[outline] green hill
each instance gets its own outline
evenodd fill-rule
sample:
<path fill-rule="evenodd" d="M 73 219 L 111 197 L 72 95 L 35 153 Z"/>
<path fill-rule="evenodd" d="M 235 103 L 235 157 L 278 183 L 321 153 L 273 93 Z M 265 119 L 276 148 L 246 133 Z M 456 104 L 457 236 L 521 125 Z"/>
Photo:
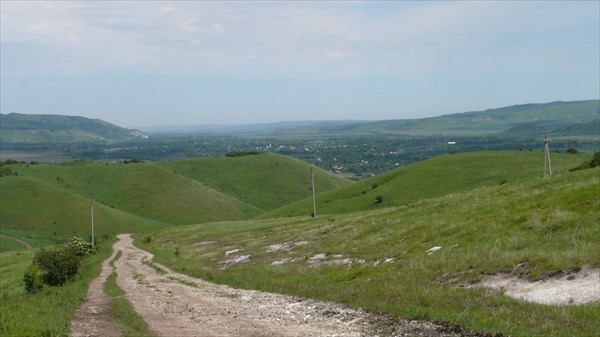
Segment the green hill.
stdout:
<path fill-rule="evenodd" d="M 268 153 L 260 153 L 260 154 L 231 157 L 203 158 L 159 163 L 159 166 L 176 172 L 181 175 L 198 181 L 203 184 L 264 210 L 270 210 L 310 196 L 310 165 L 305 162 L 289 157 Z M 351 185 L 352 181 L 319 169 L 315 168 L 315 182 L 320 192 Z"/>
<path fill-rule="evenodd" d="M 91 225 L 89 203 L 88 199 L 65 188 L 24 175 L 4 177 L 0 179 L 0 233 L 22 239 L 35 246 L 58 242 L 72 236 L 87 238 L 91 235 Z M 96 235 L 100 237 L 104 234 L 132 231 L 137 233 L 167 227 L 167 224 L 143 218 L 96 202 L 94 206 L 95 230 Z M 23 249 L 22 245 L 13 247 Z M 6 247 L 1 247 L 4 252 Z"/>
<path fill-rule="evenodd" d="M 310 196 L 310 165 L 295 159 L 273 154 L 260 154 L 251 156 L 194 159 L 167 163 L 123 162 L 100 163 L 79 161 L 50 165 L 6 165 L 17 174 L 0 178 L 1 229 L 9 236 L 20 237 L 31 243 L 45 244 L 71 236 L 79 230 L 88 233 L 89 219 L 89 202 L 93 201 L 97 209 L 98 224 L 104 229 L 98 233 L 133 232 L 152 231 L 164 226 L 253 218 L 267 210 Z M 316 168 L 315 174 L 317 183 L 322 190 L 351 185 L 350 181 Z M 38 237 L 33 241 L 34 227 Z M 20 247 L 11 243 L 10 247 Z"/>
<path fill-rule="evenodd" d="M 55 143 L 94 142 L 109 142 L 141 139 L 148 138 L 141 131 L 122 128 L 104 121 L 97 119 L 92 119 L 76 116 L 50 115 L 40 115 L 11 113 L 9 114 L 0 114 L 0 143 L 6 144 L 15 143 Z"/>
<path fill-rule="evenodd" d="M 250 205 L 189 179 L 150 163 L 108 163 L 72 162 L 58 165 L 38 165 L 20 166 L 17 171 L 24 177 L 32 177 L 110 207 L 152 220 L 178 225 L 221 220 L 238 220 L 257 215 L 262 211 Z"/>
<path fill-rule="evenodd" d="M 504 151 L 500 152 L 476 152 L 455 154 L 433 158 L 367 179 L 346 187 L 318 194 L 317 199 L 317 214 L 332 214 L 361 211 L 394 206 L 398 206 L 424 199 L 471 190 L 475 188 L 503 184 L 513 184 L 540 176 L 543 172 L 543 152 L 529 152 Z M 260 218 L 306 215 L 312 211 L 312 200 L 306 199 L 261 215 Z M 551 153 L 552 168 L 556 172 L 563 172 L 581 163 L 587 156 Z"/>
<path fill-rule="evenodd" d="M 153 252 L 157 260 L 178 271 L 237 287 L 278 292 L 343 303 L 412 320 L 427 320 L 459 325 L 469 336 L 470 331 L 517 336 L 592 336 L 597 334 L 600 303 L 578 306 L 552 306 L 529 303 L 503 296 L 502 292 L 478 287 L 468 287 L 490 274 L 508 273 L 532 280 L 575 271 L 585 266 L 600 266 L 598 247 L 600 232 L 598 208 L 598 191 L 600 172 L 597 168 L 575 172 L 562 172 L 550 178 L 540 178 L 538 174 L 522 182 L 510 181 L 506 184 L 483 187 L 387 209 L 314 218 L 302 217 L 194 225 L 169 229 L 153 234 L 151 243 L 135 242 Z M 247 256 L 244 261 L 235 263 L 236 254 Z M 429 175 L 433 183 L 442 181 L 435 175 Z M 177 258 L 173 253 L 174 247 L 181 247 Z M 440 247 L 438 251 L 430 252 L 432 247 Z M 437 173 L 444 174 L 442 165 Z M 517 169 L 518 162 L 510 161 Z M 466 165 L 473 161 L 463 159 Z"/>

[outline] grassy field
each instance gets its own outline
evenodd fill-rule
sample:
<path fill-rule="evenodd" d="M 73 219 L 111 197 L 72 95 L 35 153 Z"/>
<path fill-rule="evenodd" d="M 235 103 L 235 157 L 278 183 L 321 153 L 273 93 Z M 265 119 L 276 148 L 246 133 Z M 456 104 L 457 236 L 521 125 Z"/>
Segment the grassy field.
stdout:
<path fill-rule="evenodd" d="M 512 185 L 543 175 L 543 152 L 496 151 L 492 152 L 476 152 L 455 154 L 433 158 L 373 177 L 343 188 L 321 193 L 317 197 L 317 214 L 334 214 L 370 210 L 394 206 L 399 206 L 420 200 L 458 192 L 462 192 L 485 186 Z M 289 216 L 309 215 L 312 210 L 312 200 L 308 198 L 259 216 L 259 218 L 271 218 Z M 565 172 L 589 158 L 589 156 L 552 153 L 551 158 L 554 173 Z M 379 195 L 381 202 L 377 200 Z"/>
<path fill-rule="evenodd" d="M 327 216 L 314 219 L 303 217 L 205 224 L 172 228 L 155 233 L 150 243 L 135 242 L 156 255 L 157 260 L 181 272 L 237 287 L 265 290 L 339 302 L 412 319 L 447 321 L 469 330 L 520 336 L 597 336 L 600 303 L 580 306 L 547 306 L 511 299 L 494 290 L 464 286 L 476 283 L 488 274 L 511 273 L 534 280 L 587 266 L 600 266 L 599 169 L 591 169 L 572 173 L 563 172 L 550 178 L 532 177 L 519 182 L 508 176 L 509 183 L 500 185 L 496 177 L 494 185 L 419 201 L 403 206 L 365 212 Z M 237 255 L 250 255 L 246 263 L 231 263 Z M 436 245 L 442 248 L 431 255 L 426 252 Z M 180 246 L 178 257 L 173 253 Z"/>
<path fill-rule="evenodd" d="M 22 280 L 24 271 L 31 262 L 34 255 L 34 251 L 13 251 L 0 254 L 0 288 L 2 292 L 0 303 L 0 335 L 4 337 L 44 336 L 69 336 L 71 320 L 75 310 L 79 307 L 86 295 L 89 282 L 100 274 L 100 263 L 111 255 L 111 241 L 106 241 L 99 245 L 99 252 L 87 258 L 83 262 L 75 279 L 60 287 L 51 287 L 45 286 L 41 292 L 34 294 L 26 294 Z"/>
<path fill-rule="evenodd" d="M 0 237 L 0 253 L 17 250 L 21 250 L 26 249 L 26 246 L 18 242 L 8 239 Z"/>
<path fill-rule="evenodd" d="M 159 163 L 158 165 L 200 182 L 204 184 L 255 206 L 263 210 L 270 210 L 310 196 L 310 165 L 305 162 L 289 157 L 268 153 L 262 153 L 258 155 L 250 155 L 238 157 L 227 157 L 203 158 Z M 315 168 L 315 182 L 321 192 L 353 184 L 350 180 Z"/>

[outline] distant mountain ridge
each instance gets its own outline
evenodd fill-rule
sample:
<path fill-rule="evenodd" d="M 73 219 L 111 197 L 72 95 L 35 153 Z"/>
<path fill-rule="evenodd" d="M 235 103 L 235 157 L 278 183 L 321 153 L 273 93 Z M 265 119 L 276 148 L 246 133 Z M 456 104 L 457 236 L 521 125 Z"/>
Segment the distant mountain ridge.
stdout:
<path fill-rule="evenodd" d="M 533 103 L 509 106 L 481 111 L 472 111 L 418 119 L 400 119 L 373 121 L 340 120 L 336 121 L 304 121 L 238 125 L 217 125 L 171 126 L 141 128 L 148 132 L 157 134 L 238 135 L 344 135 L 396 135 L 419 136 L 446 135 L 487 135 L 496 134 L 534 136 L 541 134 L 567 136 L 592 135 L 599 134 L 594 128 L 600 119 L 600 100 L 585 100 L 581 101 L 559 101 L 547 103 Z"/>
<path fill-rule="evenodd" d="M 9 113 L 11 114 L 0 114 L 0 142 L 4 144 L 13 143 L 63 143 L 97 141 L 106 142 L 113 142 L 149 138 L 144 133 L 139 130 L 123 128 L 99 119 L 90 119 L 78 116 L 72 116 L 54 115 Z"/>

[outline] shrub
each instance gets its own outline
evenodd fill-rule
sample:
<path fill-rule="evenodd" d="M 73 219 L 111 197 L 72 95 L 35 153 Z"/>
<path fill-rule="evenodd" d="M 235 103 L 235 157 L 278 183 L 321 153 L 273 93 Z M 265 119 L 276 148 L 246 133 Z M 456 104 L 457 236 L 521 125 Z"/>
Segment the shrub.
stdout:
<path fill-rule="evenodd" d="M 152 236 L 144 236 L 143 241 L 143 242 L 149 244 L 147 243 L 151 243 L 152 239 Z"/>
<path fill-rule="evenodd" d="M 51 286 L 62 285 L 76 275 L 81 261 L 81 259 L 76 248 L 70 245 L 50 250 L 42 249 L 36 253 L 32 262 L 39 267 L 43 273 L 42 278 L 45 283 Z"/>
<path fill-rule="evenodd" d="M 567 153 L 572 154 L 576 154 L 579 152 L 574 148 L 571 147 L 567 149 L 566 152 Z"/>
<path fill-rule="evenodd" d="M 31 264 L 25 271 L 23 279 L 26 291 L 29 293 L 35 293 L 39 291 L 43 288 L 43 284 L 42 275 L 40 268 L 35 264 Z"/>
<path fill-rule="evenodd" d="M 377 195 L 376 198 L 375 204 L 378 204 L 383 202 L 384 198 L 382 195 Z"/>
<path fill-rule="evenodd" d="M 600 151 L 596 151 L 598 152 L 595 152 L 593 157 L 590 161 L 585 161 L 578 166 L 569 170 L 570 172 L 575 171 L 592 168 L 599 166 L 600 166 Z"/>
<path fill-rule="evenodd" d="M 76 250 L 76 254 L 79 256 L 86 256 L 94 254 L 98 251 L 97 250 L 95 246 L 81 238 L 77 237 L 73 237 L 68 240 L 69 242 L 69 246 Z"/>

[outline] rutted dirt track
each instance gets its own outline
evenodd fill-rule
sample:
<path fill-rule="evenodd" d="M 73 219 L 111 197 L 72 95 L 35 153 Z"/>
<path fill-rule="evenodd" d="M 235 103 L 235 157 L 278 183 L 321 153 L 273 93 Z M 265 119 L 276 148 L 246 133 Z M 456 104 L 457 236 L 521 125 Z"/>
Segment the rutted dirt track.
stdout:
<path fill-rule="evenodd" d="M 360 310 L 348 309 L 338 304 L 328 303 L 288 296 L 249 290 L 239 290 L 224 286 L 212 284 L 203 280 L 176 273 L 163 266 L 157 265 L 167 273 L 160 273 L 143 262 L 151 260 L 153 256 L 149 253 L 133 246 L 131 236 L 123 233 L 113 248 L 115 253 L 120 250 L 122 254 L 121 258 L 115 262 L 118 286 L 122 288 L 127 298 L 157 336 L 181 337 L 190 336 L 370 336 L 375 334 L 373 323 L 382 320 Z M 449 336 L 438 332 L 434 324 L 415 322 L 402 322 L 394 335 L 429 336 Z"/>

